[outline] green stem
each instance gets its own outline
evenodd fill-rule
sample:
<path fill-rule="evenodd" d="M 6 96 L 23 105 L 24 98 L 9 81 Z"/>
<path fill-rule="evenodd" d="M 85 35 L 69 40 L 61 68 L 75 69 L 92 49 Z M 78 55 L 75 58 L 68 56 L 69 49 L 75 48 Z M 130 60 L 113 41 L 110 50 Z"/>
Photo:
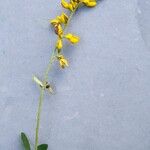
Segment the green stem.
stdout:
<path fill-rule="evenodd" d="M 41 88 L 40 92 L 39 101 L 37 114 L 36 121 L 36 128 L 35 143 L 35 150 L 37 150 L 38 144 L 39 134 L 40 120 L 41 116 L 42 106 L 44 98 L 44 88 Z M 52 64 L 54 60 L 53 58 L 55 57 L 55 50 L 54 50 L 51 56 L 50 61 L 45 72 L 44 77 L 44 84 L 48 79 L 48 75 L 51 69 L 52 65 Z"/>
<path fill-rule="evenodd" d="M 39 128 L 41 115 L 42 107 L 44 96 L 44 89 L 42 88 L 41 87 L 39 101 L 38 108 L 37 117 L 36 130 L 35 144 L 35 150 L 37 150 L 38 144 Z"/>
<path fill-rule="evenodd" d="M 43 103 L 44 99 L 44 88 L 41 88 L 40 92 L 39 101 L 37 113 L 36 122 L 36 128 L 35 143 L 35 150 L 37 150 L 38 146 L 39 136 L 39 131 L 40 123 L 42 108 Z M 56 47 L 53 51 L 51 56 L 50 59 L 49 63 L 46 70 L 44 74 L 44 84 L 47 80 L 48 82 L 48 75 L 52 67 L 53 62 L 56 55 L 55 53 L 56 51 Z M 80 4 L 78 4 L 76 8 L 71 12 L 69 17 L 68 22 L 64 27 L 63 31 L 64 29 L 64 33 L 67 28 L 72 18 Z"/>

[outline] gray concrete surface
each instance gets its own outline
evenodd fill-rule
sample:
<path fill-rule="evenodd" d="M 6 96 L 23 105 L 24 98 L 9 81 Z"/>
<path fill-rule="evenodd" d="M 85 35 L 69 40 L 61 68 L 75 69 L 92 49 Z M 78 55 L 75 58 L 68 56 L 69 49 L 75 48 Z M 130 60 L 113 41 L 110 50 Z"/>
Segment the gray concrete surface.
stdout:
<path fill-rule="evenodd" d="M 54 96 L 46 95 L 42 116 L 42 120 L 40 130 L 40 143 L 49 143 L 49 150 L 150 150 L 150 16 L 150 0 L 102 0 L 96 8 L 79 10 L 72 21 L 68 30 L 75 33 L 81 37 L 81 42 L 76 46 L 70 46 L 67 42 L 64 48 L 66 57 L 69 59 L 70 67 L 61 72 L 56 63 L 53 70 L 50 74 L 50 81 L 55 85 L 56 89 Z M 41 77 L 46 66 L 56 38 L 48 23 L 48 19 L 51 19 L 60 14 L 63 9 L 60 7 L 59 0 L 22 0 L 1 0 L 0 3 L 0 131 L 0 150 L 23 150 L 19 137 L 21 131 L 26 132 L 30 139 L 32 144 L 34 143 L 35 115 L 37 107 L 39 93 L 39 89 L 32 81 L 32 75 L 35 74 Z"/>

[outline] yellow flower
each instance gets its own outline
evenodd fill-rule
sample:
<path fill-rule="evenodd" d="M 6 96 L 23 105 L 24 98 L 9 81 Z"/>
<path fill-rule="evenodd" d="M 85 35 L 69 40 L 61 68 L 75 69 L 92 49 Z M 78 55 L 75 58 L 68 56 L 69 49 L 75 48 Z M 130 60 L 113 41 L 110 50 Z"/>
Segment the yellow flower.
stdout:
<path fill-rule="evenodd" d="M 49 22 L 54 26 L 55 32 L 59 37 L 62 37 L 63 34 L 63 30 L 61 24 L 64 23 L 62 24 L 67 24 L 68 20 L 68 16 L 64 13 L 63 13 L 59 16 L 58 16 L 54 19 Z"/>
<path fill-rule="evenodd" d="M 64 56 L 62 55 L 58 55 L 57 58 L 59 62 L 60 67 L 63 69 L 64 69 L 64 68 L 69 66 L 68 63 L 68 62 Z"/>
<path fill-rule="evenodd" d="M 54 29 L 55 29 L 55 33 L 60 37 L 62 37 L 63 33 L 63 30 L 61 25 L 59 24 L 55 24 Z"/>
<path fill-rule="evenodd" d="M 68 9 L 69 7 L 69 3 L 64 0 L 61 0 L 61 4 L 64 8 Z"/>
<path fill-rule="evenodd" d="M 62 39 L 59 38 L 57 41 L 56 46 L 57 49 L 60 50 L 61 50 L 63 46 Z"/>
<path fill-rule="evenodd" d="M 58 19 L 54 19 L 49 22 L 54 26 L 55 26 L 55 25 L 60 23 Z"/>
<path fill-rule="evenodd" d="M 61 16 L 57 16 L 57 18 L 60 22 L 61 23 L 67 24 L 68 20 L 68 16 L 64 13 L 62 13 Z"/>
<path fill-rule="evenodd" d="M 53 25 L 53 26 L 57 24 L 61 24 L 62 23 L 67 24 L 68 20 L 68 16 L 64 13 L 63 13 L 59 16 L 58 16 L 54 19 L 49 22 Z"/>
<path fill-rule="evenodd" d="M 74 10 L 79 2 L 78 0 L 70 0 L 70 3 L 72 6 Z"/>
<path fill-rule="evenodd" d="M 69 11 L 73 11 L 76 7 L 78 3 L 77 0 L 70 0 L 70 2 L 66 2 L 66 0 L 61 0 L 61 5 L 65 8 L 71 10 Z"/>
<path fill-rule="evenodd" d="M 63 7 L 72 11 L 76 8 L 79 3 L 82 3 L 89 7 L 93 7 L 97 5 L 97 1 L 95 0 L 70 0 L 70 2 L 66 2 L 66 0 L 61 0 L 61 3 Z"/>
<path fill-rule="evenodd" d="M 74 35 L 70 33 L 69 32 L 66 36 L 65 34 L 65 38 L 69 40 L 72 44 L 78 43 L 80 39 L 79 37 Z"/>
<path fill-rule="evenodd" d="M 97 5 L 97 4 L 96 0 L 84 0 L 82 1 L 86 6 L 91 7 L 93 7 Z"/>
<path fill-rule="evenodd" d="M 70 0 L 70 2 L 66 2 L 66 0 L 61 0 L 61 3 L 63 7 L 72 11 L 77 7 L 78 4 L 79 6 L 79 3 L 82 3 L 89 7 L 93 7 L 97 5 L 97 1 L 95 0 Z"/>

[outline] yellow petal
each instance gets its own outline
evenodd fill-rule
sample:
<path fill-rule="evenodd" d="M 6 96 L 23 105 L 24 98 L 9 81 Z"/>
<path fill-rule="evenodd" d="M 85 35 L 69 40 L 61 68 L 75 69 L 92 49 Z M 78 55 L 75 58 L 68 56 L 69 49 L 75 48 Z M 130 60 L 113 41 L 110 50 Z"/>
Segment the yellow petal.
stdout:
<path fill-rule="evenodd" d="M 59 38 L 56 44 L 56 48 L 59 50 L 62 49 L 63 45 L 61 38 L 60 40 Z"/>
<path fill-rule="evenodd" d="M 59 20 L 58 19 L 54 19 L 49 22 L 53 25 L 60 23 L 59 22 Z"/>
<path fill-rule="evenodd" d="M 69 66 L 68 63 L 68 62 L 64 56 L 62 55 L 58 55 L 57 58 L 58 58 L 60 67 L 64 69 L 64 68 Z"/>
<path fill-rule="evenodd" d="M 63 32 L 62 26 L 59 24 L 57 24 L 53 27 L 55 27 L 55 32 L 60 38 L 62 36 Z"/>
<path fill-rule="evenodd" d="M 65 59 L 61 59 L 61 63 L 68 67 L 69 65 L 68 66 L 68 61 L 64 58 Z"/>
<path fill-rule="evenodd" d="M 68 20 L 68 16 L 64 13 L 62 13 L 61 16 L 57 16 L 57 18 L 60 22 L 61 23 L 67 24 Z"/>
<path fill-rule="evenodd" d="M 93 7 L 97 5 L 97 4 L 96 0 L 83 0 L 83 2 L 86 6 L 91 7 Z"/>
<path fill-rule="evenodd" d="M 61 4 L 64 8 L 68 9 L 69 7 L 69 3 L 64 0 L 61 0 Z"/>
<path fill-rule="evenodd" d="M 59 25 L 58 28 L 58 35 L 62 35 L 63 34 L 63 30 L 61 25 Z"/>
<path fill-rule="evenodd" d="M 61 5 L 65 8 L 70 10 L 71 12 L 72 10 L 73 12 L 74 8 L 72 4 L 65 1 L 66 0 L 61 0 Z"/>
<path fill-rule="evenodd" d="M 76 8 L 76 7 L 78 3 L 76 1 L 70 0 L 70 4 L 72 5 L 73 9 Z"/>
<path fill-rule="evenodd" d="M 69 33 L 70 34 L 65 35 L 65 38 L 69 40 L 72 44 L 78 43 L 80 39 L 78 36 L 73 35 Z"/>
<path fill-rule="evenodd" d="M 62 69 L 66 68 L 65 67 L 64 63 L 61 61 L 59 61 L 59 64 Z"/>
<path fill-rule="evenodd" d="M 71 11 L 75 10 L 74 9 L 73 5 L 71 4 L 70 3 L 68 9 Z"/>

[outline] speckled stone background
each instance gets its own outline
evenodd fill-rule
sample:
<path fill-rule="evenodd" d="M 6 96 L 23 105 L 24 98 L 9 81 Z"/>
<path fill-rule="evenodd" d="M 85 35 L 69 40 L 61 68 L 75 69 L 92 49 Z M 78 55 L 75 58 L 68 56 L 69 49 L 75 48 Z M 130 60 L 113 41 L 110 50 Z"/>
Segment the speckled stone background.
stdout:
<path fill-rule="evenodd" d="M 47 94 L 44 103 L 40 133 L 40 143 L 49 143 L 49 150 L 150 150 L 150 0 L 104 0 L 98 2 L 97 8 L 89 9 L 85 8 L 77 12 L 72 21 L 68 30 L 81 36 L 81 42 L 76 46 L 70 46 L 67 42 L 64 48 L 66 56 L 69 60 L 71 66 L 62 72 L 55 63 L 53 71 L 50 74 L 50 80 L 56 87 L 55 93 L 52 97 Z M 48 19 L 51 19 L 60 14 L 63 9 L 60 6 L 60 0 L 1 0 L 0 3 L 0 150 L 23 150 L 19 136 L 21 131 L 26 132 L 32 144 L 34 143 L 35 116 L 38 102 L 39 90 L 32 80 L 32 75 L 36 74 L 41 78 L 45 69 L 56 38 L 48 23 Z"/>

